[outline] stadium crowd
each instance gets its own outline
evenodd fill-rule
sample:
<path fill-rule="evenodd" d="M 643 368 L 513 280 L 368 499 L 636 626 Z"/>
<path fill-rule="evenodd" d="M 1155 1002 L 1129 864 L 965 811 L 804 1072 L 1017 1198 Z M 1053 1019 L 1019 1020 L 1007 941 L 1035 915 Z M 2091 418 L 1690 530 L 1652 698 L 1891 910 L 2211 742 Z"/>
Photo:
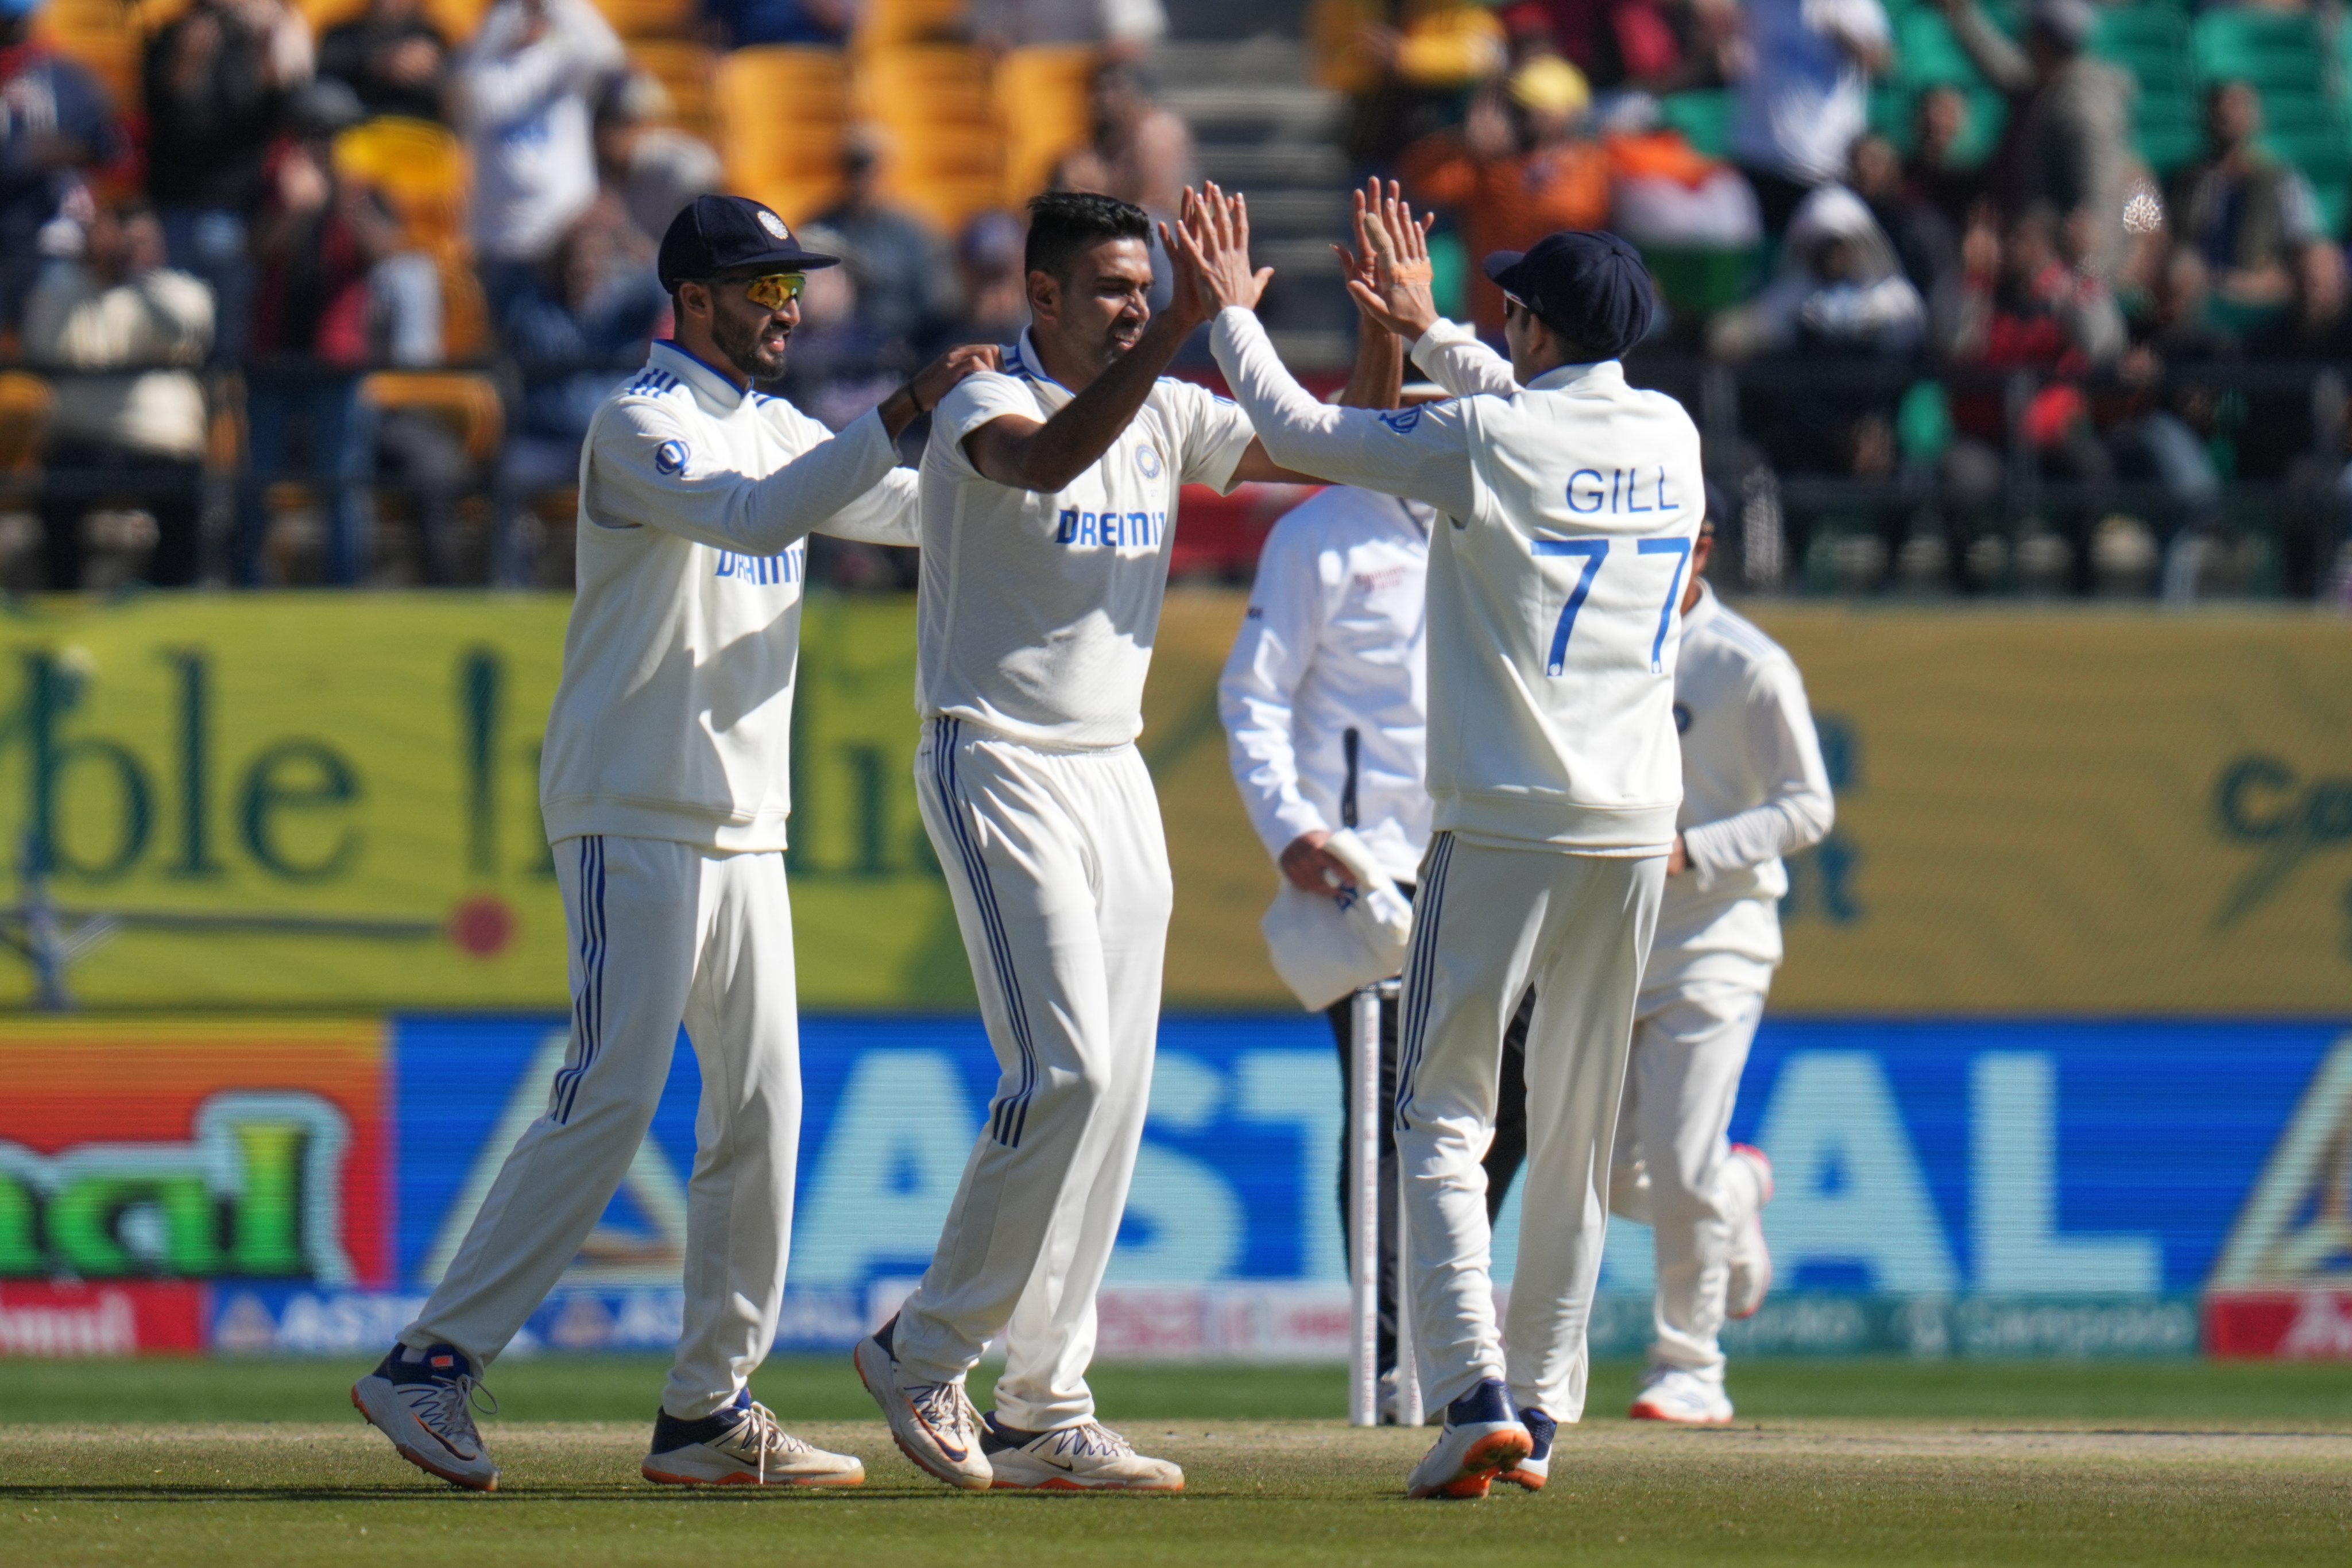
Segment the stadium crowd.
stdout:
<path fill-rule="evenodd" d="M 1165 214 L 1197 162 L 1186 122 L 1153 96 L 1150 58 L 1170 24 L 1158 0 L 0 0 L 0 576 L 12 590 L 199 582 L 562 583 L 576 456 L 589 414 L 667 322 L 651 240 L 693 194 L 726 187 L 761 196 L 850 265 L 810 277 L 785 393 L 837 427 L 946 342 L 1010 338 L 1024 318 L 1020 199 L 1046 185 L 1108 192 Z M 1707 428 L 1748 582 L 2352 594 L 2345 217 L 2352 183 L 2345 78 L 2352 38 L 2336 9 L 2045 0 L 1318 0 L 1307 24 L 1323 82 L 1346 95 L 1345 160 L 1438 209 L 1453 308 L 1498 331 L 1502 298 L 1466 262 L 1560 227 L 1614 227 L 1643 248 L 1670 309 L 1636 360 L 1699 404 L 1729 377 L 1741 413 Z M 853 545 L 811 564 L 842 586 L 904 585 L 911 564 Z"/>

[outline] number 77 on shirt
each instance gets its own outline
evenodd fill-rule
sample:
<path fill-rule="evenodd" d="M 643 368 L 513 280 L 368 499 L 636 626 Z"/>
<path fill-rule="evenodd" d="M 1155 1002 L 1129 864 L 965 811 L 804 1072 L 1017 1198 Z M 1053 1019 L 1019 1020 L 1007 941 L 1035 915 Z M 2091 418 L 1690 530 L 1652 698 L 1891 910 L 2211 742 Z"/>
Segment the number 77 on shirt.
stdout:
<path fill-rule="evenodd" d="M 1560 612 L 1549 649 L 1546 674 L 1556 678 L 1565 675 L 1567 653 L 1577 618 L 1616 541 L 1604 537 L 1559 540 L 1539 538 L 1531 542 L 1535 555 L 1580 557 L 1585 564 Z M 1675 557 L 1658 615 L 1649 662 L 1652 672 L 1659 670 L 1664 641 L 1671 622 L 1673 612 L 1681 595 L 1684 575 L 1692 551 L 1693 540 L 1685 536 L 1633 540 L 1637 557 L 1669 555 Z"/>

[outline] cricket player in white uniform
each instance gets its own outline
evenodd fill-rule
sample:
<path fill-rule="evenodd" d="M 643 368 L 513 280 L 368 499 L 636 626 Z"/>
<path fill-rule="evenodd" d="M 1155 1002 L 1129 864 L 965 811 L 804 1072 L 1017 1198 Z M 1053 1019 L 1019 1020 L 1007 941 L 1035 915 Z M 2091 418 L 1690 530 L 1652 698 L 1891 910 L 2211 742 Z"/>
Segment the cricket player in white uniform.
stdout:
<path fill-rule="evenodd" d="M 1717 1334 L 1726 1316 L 1751 1316 L 1769 1290 L 1771 1270 L 1759 1217 L 1772 1192 L 1770 1164 L 1762 1152 L 1726 1139 L 1741 1074 L 1782 948 L 1776 905 L 1789 886 L 1781 857 L 1818 843 L 1833 823 L 1833 800 L 1801 675 L 1790 656 L 1753 624 L 1724 605 L 1699 577 L 1711 549 L 1711 528 L 1701 535 L 1685 604 L 1675 692 L 1684 790 L 1678 833 L 1640 1001 L 1619 1126 L 1611 1190 L 1612 1212 L 1654 1227 L 1657 1285 L 1649 1370 L 1629 1413 L 1637 1418 L 1713 1426 L 1732 1420 Z"/>
<path fill-rule="evenodd" d="M 1025 261 L 1032 325 L 995 374 L 973 375 L 941 402 L 921 471 L 923 541 L 918 700 L 926 728 L 916 768 L 923 817 L 950 887 L 1002 1077 L 928 1270 L 896 1318 L 856 1348 L 857 1368 L 908 1458 L 937 1478 L 963 1488 L 1181 1490 L 1180 1468 L 1142 1455 L 1097 1420 L 1085 1375 L 1096 1344 L 1095 1298 L 1116 1239 L 1146 1113 L 1172 883 L 1153 785 L 1136 747 L 1142 691 L 1162 601 L 1180 485 L 1300 478 L 1275 466 L 1234 404 L 1160 372 L 1206 314 L 1198 285 L 1180 275 L 1172 310 L 1152 317 L 1146 214 L 1106 196 L 1056 192 L 1033 201 Z M 966 1398 L 964 1378 L 991 1340 L 1002 1337 L 1007 1362 L 985 1424 Z"/>
<path fill-rule="evenodd" d="M 857 1485 L 863 1466 L 784 1433 L 746 1385 L 772 1344 L 783 1290 L 801 1107 L 793 936 L 784 869 L 791 717 L 808 532 L 903 545 L 916 540 L 916 475 L 896 465 L 895 435 L 996 351 L 956 350 L 835 436 L 787 404 L 750 389 L 782 371 L 803 274 L 837 259 L 803 250 L 772 210 L 740 197 L 702 196 L 681 213 L 664 237 L 657 266 L 674 303 L 677 332 L 594 416 L 581 458 L 576 596 L 541 765 L 541 802 L 571 937 L 572 1040 L 546 1112 L 520 1137 L 431 1299 L 377 1369 L 352 1388 L 353 1404 L 415 1464 L 464 1489 L 495 1490 L 499 1473 L 467 1411 L 478 1381 L 576 1256 L 627 1170 L 655 1113 L 682 1023 L 694 1043 L 703 1084 L 688 1215 L 684 1326 L 642 1474 L 664 1484 Z"/>
<path fill-rule="evenodd" d="M 1381 256 L 1381 287 L 1350 287 L 1413 343 L 1414 361 L 1449 391 L 1494 392 L 1382 415 L 1322 407 L 1290 379 L 1252 311 L 1267 275 L 1250 270 L 1245 220 L 1214 202 L 1190 217 L 1178 239 L 1220 306 L 1212 341 L 1221 365 L 1276 461 L 1429 502 L 1440 513 L 1428 570 L 1429 774 L 1436 833 L 1422 868 L 1406 988 L 1396 1107 L 1417 1333 L 1429 1395 L 1446 1410 L 1444 1429 L 1407 1482 L 1412 1497 L 1480 1497 L 1496 1473 L 1531 1457 L 1554 1423 L 1580 1417 L 1587 1374 L 1586 1326 L 1606 1228 L 1610 1155 L 1643 967 L 1652 941 L 1681 791 L 1671 704 L 1680 605 L 1705 497 L 1696 428 L 1672 399 L 1630 388 L 1615 358 L 1646 330 L 1654 307 L 1640 257 L 1612 235 L 1564 232 L 1486 264 L 1508 298 L 1509 365 L 1434 313 L 1420 228 L 1399 208 L 1370 215 L 1366 246 Z M 1530 1177 L 1505 1349 L 1495 1318 L 1482 1155 L 1493 1133 L 1502 1040 L 1510 1014 L 1530 984 L 1537 997 L 1526 1053 Z"/>

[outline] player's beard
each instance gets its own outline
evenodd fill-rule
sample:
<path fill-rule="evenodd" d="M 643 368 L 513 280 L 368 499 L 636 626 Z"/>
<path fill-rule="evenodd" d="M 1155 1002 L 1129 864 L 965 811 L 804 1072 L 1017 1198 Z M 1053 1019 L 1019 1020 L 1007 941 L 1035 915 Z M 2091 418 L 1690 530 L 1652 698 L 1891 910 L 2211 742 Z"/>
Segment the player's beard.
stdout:
<path fill-rule="evenodd" d="M 746 321 L 723 311 L 714 315 L 711 329 L 713 344 L 734 369 L 754 382 L 772 381 L 783 372 L 791 329 L 784 329 L 784 339 L 772 351 L 763 341 L 772 318 L 764 312 Z"/>

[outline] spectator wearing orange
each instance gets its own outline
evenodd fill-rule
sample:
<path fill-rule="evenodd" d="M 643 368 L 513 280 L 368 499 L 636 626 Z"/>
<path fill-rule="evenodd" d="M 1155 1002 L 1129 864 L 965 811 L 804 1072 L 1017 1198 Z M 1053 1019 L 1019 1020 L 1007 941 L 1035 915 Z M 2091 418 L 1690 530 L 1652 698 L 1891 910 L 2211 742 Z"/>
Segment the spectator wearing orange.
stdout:
<path fill-rule="evenodd" d="M 1480 90 L 1461 130 L 1435 132 L 1407 151 L 1400 172 L 1419 201 L 1453 211 L 1470 256 L 1524 250 L 1552 231 L 1601 229 L 1609 220 L 1611 169 L 1607 153 L 1584 128 L 1591 93 L 1582 73 L 1559 56 L 1543 54 L 1522 65 L 1507 81 Z M 1474 286 L 1471 315 L 1481 333 L 1498 338 L 1504 325 L 1503 292 L 1482 277 Z"/>
<path fill-rule="evenodd" d="M 1384 165 L 1413 141 L 1451 120 L 1465 91 L 1505 70 L 1508 57 L 1505 30 L 1492 11 L 1469 0 L 1318 0 L 1309 26 L 1323 84 L 1356 100 L 1345 148 L 1359 164 Z"/>

